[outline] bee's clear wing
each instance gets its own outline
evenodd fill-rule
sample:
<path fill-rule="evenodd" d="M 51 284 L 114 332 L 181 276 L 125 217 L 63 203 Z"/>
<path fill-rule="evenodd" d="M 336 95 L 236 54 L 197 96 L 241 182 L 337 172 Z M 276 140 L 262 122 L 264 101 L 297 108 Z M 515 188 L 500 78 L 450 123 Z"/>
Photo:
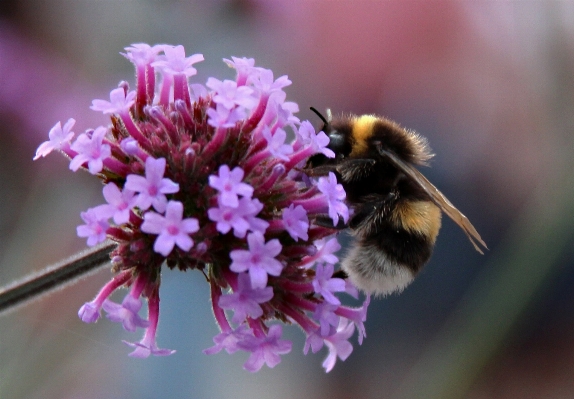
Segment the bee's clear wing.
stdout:
<path fill-rule="evenodd" d="M 408 163 L 402 160 L 392 152 L 382 149 L 379 145 L 378 150 L 381 155 L 387 157 L 397 168 L 414 181 L 427 193 L 432 201 L 463 230 L 477 251 L 483 255 L 483 252 L 477 243 L 481 244 L 486 249 L 488 249 L 486 244 L 481 238 L 479 234 L 467 218 L 419 171 L 415 167 Z"/>

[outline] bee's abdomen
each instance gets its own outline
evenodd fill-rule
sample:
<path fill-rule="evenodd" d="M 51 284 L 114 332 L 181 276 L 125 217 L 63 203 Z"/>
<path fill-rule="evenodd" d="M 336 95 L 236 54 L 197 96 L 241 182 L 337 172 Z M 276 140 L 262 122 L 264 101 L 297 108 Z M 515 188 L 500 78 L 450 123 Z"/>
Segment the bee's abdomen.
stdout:
<path fill-rule="evenodd" d="M 375 233 L 365 237 L 360 238 L 356 244 L 345 257 L 342 263 L 342 268 L 357 287 L 367 293 L 386 295 L 390 293 L 402 291 L 414 278 L 431 256 L 433 248 L 433 242 L 426 237 L 387 224 Z"/>
<path fill-rule="evenodd" d="M 421 235 L 427 238 L 434 244 L 441 226 L 441 211 L 435 204 L 429 201 L 414 200 L 402 200 L 395 203 L 391 211 L 386 219 L 393 225 L 400 229 L 416 234 Z"/>
<path fill-rule="evenodd" d="M 403 290 L 414 278 L 431 256 L 436 238 L 440 228 L 441 212 L 433 203 L 425 201 L 398 201 L 389 211 L 377 215 L 375 212 L 365 219 L 355 231 L 358 240 L 357 244 L 349 253 L 343 261 L 342 267 L 356 286 L 366 292 L 385 295 L 394 292 Z"/>
<path fill-rule="evenodd" d="M 364 239 L 362 246 L 376 248 L 385 253 L 386 257 L 392 262 L 408 268 L 415 276 L 429 259 L 432 253 L 434 245 L 434 241 L 427 236 L 421 234 L 408 231 L 401 228 L 395 228 L 391 225 L 387 225 L 380 230 L 375 234 Z"/>
<path fill-rule="evenodd" d="M 395 203 L 388 215 L 384 218 L 384 222 L 379 225 L 377 233 L 364 238 L 366 243 L 379 246 L 387 255 L 392 260 L 407 267 L 415 274 L 421 269 L 430 257 L 441 225 L 441 210 L 430 201 L 415 201 L 403 200 Z"/>
<path fill-rule="evenodd" d="M 415 275 L 410 268 L 406 267 L 401 264 L 396 262 L 383 251 L 378 244 L 370 244 L 363 242 L 358 242 L 343 259 L 341 266 L 355 286 L 366 293 L 378 295 L 386 295 L 395 292 L 400 292 L 414 279 Z"/>

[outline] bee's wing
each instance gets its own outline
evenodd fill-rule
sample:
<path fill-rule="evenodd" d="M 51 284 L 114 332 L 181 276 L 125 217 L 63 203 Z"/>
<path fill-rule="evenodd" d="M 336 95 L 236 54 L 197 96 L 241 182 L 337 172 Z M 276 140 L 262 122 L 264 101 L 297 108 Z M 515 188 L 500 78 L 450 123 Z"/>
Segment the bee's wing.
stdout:
<path fill-rule="evenodd" d="M 462 214 L 423 174 L 410 164 L 402 160 L 396 155 L 379 147 L 378 149 L 381 155 L 387 157 L 397 168 L 414 181 L 427 193 L 433 202 L 463 230 L 477 251 L 482 254 L 484 253 L 477 244 L 478 241 L 485 249 L 489 249 L 467 217 Z"/>

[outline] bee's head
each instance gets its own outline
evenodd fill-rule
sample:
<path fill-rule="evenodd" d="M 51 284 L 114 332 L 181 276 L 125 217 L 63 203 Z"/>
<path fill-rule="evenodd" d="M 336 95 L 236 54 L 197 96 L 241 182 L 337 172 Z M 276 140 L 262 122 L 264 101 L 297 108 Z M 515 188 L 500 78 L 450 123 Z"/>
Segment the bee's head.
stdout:
<path fill-rule="evenodd" d="M 331 123 L 332 117 L 330 109 L 327 109 L 327 119 L 317 110 L 313 107 L 309 108 L 322 120 L 323 124 L 320 130 L 324 132 L 329 138 L 329 143 L 327 147 L 335 153 L 335 158 L 329 158 L 322 154 L 316 154 L 309 159 L 307 166 L 312 168 L 314 167 L 336 163 L 342 159 L 346 158 L 350 153 L 352 148 L 347 137 L 349 137 L 344 125 L 339 126 L 335 126 Z"/>

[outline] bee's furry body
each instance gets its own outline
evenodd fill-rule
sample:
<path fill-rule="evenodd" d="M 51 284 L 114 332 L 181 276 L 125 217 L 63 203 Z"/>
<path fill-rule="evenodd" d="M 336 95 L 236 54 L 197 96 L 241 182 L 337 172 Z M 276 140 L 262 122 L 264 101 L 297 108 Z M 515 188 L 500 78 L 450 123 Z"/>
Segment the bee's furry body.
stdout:
<path fill-rule="evenodd" d="M 333 160 L 321 155 L 315 155 L 309 162 L 309 169 L 317 174 L 334 171 L 346 191 L 348 203 L 354 211 L 348 225 L 356 239 L 355 245 L 346 255 L 342 263 L 342 268 L 357 287 L 366 292 L 385 295 L 392 292 L 403 290 L 414 278 L 430 257 L 441 225 L 441 209 L 451 216 L 455 210 L 466 221 L 468 220 L 459 212 L 414 168 L 413 164 L 424 165 L 432 156 L 424 138 L 413 132 L 404 129 L 390 120 L 370 115 L 341 117 L 324 123 L 323 129 L 330 139 L 329 148 L 337 154 Z M 475 236 L 472 229 L 470 235 Z"/>

